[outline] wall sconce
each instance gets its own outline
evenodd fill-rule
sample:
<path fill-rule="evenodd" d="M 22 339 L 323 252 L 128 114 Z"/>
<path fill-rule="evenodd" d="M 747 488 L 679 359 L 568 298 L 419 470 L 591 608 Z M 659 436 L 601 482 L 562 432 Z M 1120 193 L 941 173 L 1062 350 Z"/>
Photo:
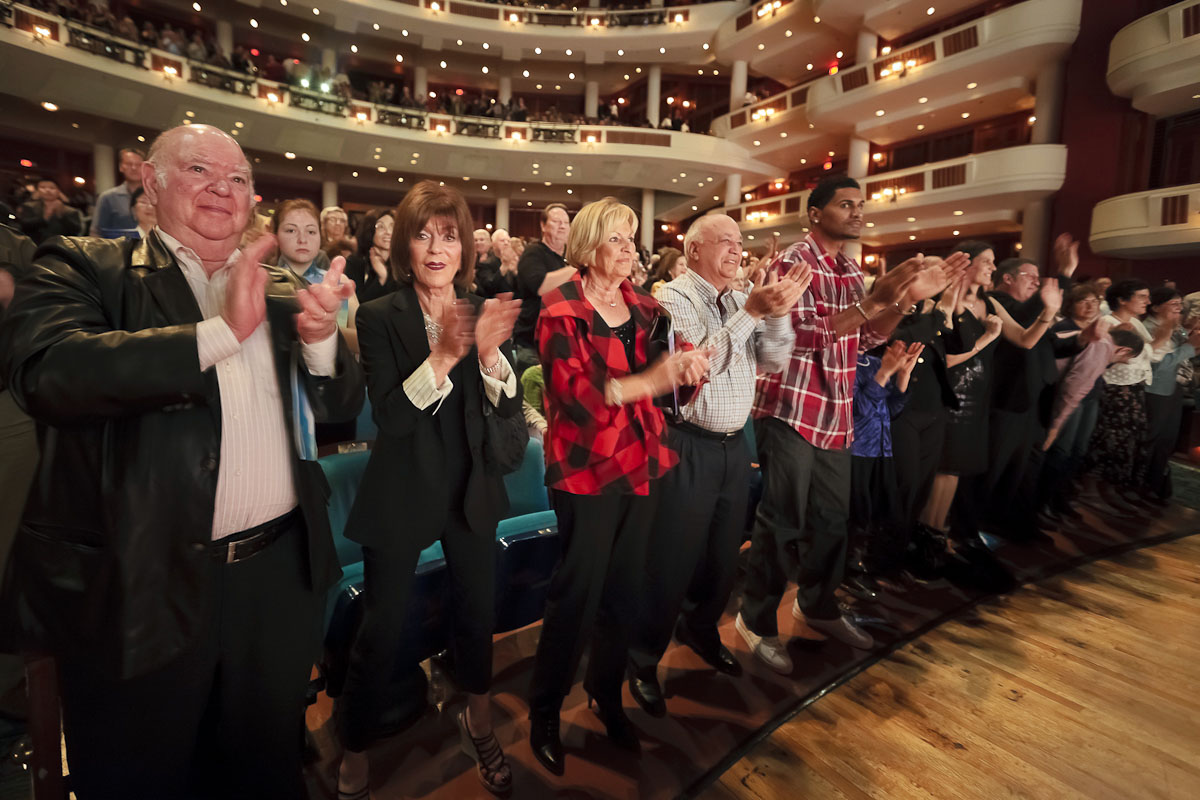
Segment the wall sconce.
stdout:
<path fill-rule="evenodd" d="M 442 135 L 446 133 L 446 126 L 443 124 L 438 124 L 435 129 L 438 134 Z"/>
<path fill-rule="evenodd" d="M 586 139 L 587 143 L 592 144 L 596 143 L 596 136 L 593 134 L 589 134 Z"/>
<path fill-rule="evenodd" d="M 597 28 L 600 24 L 600 19 L 597 17 L 592 17 L 590 20 L 590 25 Z"/>
<path fill-rule="evenodd" d="M 357 120 L 360 125 L 366 121 L 368 117 L 367 112 L 360 111 L 355 114 Z"/>
<path fill-rule="evenodd" d="M 279 95 L 274 92 L 269 92 L 266 97 L 266 98 L 270 104 L 274 104 L 279 102 Z"/>
<path fill-rule="evenodd" d="M 508 19 L 509 23 L 514 25 L 519 22 L 519 18 L 518 13 L 514 12 L 509 15 Z"/>
<path fill-rule="evenodd" d="M 47 27 L 43 25 L 33 25 L 34 41 L 44 44 L 44 40 L 51 38 L 51 30 Z"/>
<path fill-rule="evenodd" d="M 513 130 L 511 134 L 511 140 L 515 142 L 519 142 L 523 139 L 521 132 Z"/>
<path fill-rule="evenodd" d="M 440 11 L 441 9 L 440 3 L 435 0 L 429 4 L 429 8 L 432 12 L 436 13 Z"/>
<path fill-rule="evenodd" d="M 172 78 L 178 77 L 179 73 L 178 69 L 171 65 L 165 65 L 162 69 L 163 72 L 167 77 Z"/>

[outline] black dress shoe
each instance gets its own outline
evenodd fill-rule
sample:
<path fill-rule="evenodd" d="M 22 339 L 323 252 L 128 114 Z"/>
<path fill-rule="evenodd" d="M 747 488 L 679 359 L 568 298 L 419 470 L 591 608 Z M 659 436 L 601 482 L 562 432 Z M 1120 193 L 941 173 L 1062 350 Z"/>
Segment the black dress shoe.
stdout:
<path fill-rule="evenodd" d="M 675 637 L 678 641 L 691 649 L 713 668 L 722 673 L 734 677 L 740 677 L 743 672 L 742 666 L 730 650 L 718 641 L 716 651 L 702 647 L 685 624 L 682 623 L 676 626 Z"/>
<path fill-rule="evenodd" d="M 560 736 L 560 721 L 557 715 L 553 717 L 544 717 L 531 716 L 530 746 L 536 759 L 546 770 L 557 776 L 563 776 L 565 769 L 565 756 Z"/>
<path fill-rule="evenodd" d="M 628 671 L 628 682 L 630 691 L 637 704 L 649 715 L 656 718 L 660 718 L 666 716 L 666 707 L 659 683 L 654 675 L 646 679 L 639 676 L 631 664 Z"/>
<path fill-rule="evenodd" d="M 641 749 L 636 730 L 626 715 L 622 706 L 617 702 L 603 704 L 588 695 L 588 708 L 594 708 L 596 714 L 605 725 L 608 738 L 620 748 L 635 753 L 640 753 Z"/>
<path fill-rule="evenodd" d="M 856 598 L 866 601 L 872 601 L 878 599 L 878 590 L 873 580 L 865 574 L 846 574 L 841 585 L 843 589 Z"/>

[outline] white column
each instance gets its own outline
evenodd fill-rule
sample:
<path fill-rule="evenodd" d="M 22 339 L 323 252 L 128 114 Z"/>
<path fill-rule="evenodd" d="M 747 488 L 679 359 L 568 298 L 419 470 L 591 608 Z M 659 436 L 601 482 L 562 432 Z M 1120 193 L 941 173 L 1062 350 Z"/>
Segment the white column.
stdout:
<path fill-rule="evenodd" d="M 498 196 L 496 200 L 495 215 L 496 221 L 495 228 L 509 230 L 510 222 L 509 218 L 510 214 L 510 199 L 506 196 Z"/>
<path fill-rule="evenodd" d="M 331 75 L 337 74 L 337 56 L 336 51 L 332 48 L 322 48 L 321 54 L 322 62 L 322 68 L 328 70 Z"/>
<path fill-rule="evenodd" d="M 93 147 L 93 170 L 95 189 L 96 194 L 116 186 L 115 152 L 113 147 L 107 144 L 95 143 Z"/>
<path fill-rule="evenodd" d="M 585 111 L 584 116 L 588 118 L 598 118 L 598 94 L 599 88 L 597 80 L 587 80 L 585 87 Z"/>
<path fill-rule="evenodd" d="M 1063 62 L 1055 62 L 1040 70 L 1036 79 L 1034 115 L 1036 119 L 1031 134 L 1031 140 L 1033 144 L 1059 143 L 1061 131 L 1061 121 L 1065 84 L 1065 66 Z"/>
<path fill-rule="evenodd" d="M 647 250 L 652 250 L 655 224 L 655 190 L 647 188 L 642 188 L 642 201 L 641 218 L 639 224 L 641 246 Z"/>
<path fill-rule="evenodd" d="M 338 185 L 336 181 L 332 180 L 324 180 L 322 183 L 322 207 L 338 206 Z"/>
<path fill-rule="evenodd" d="M 661 80 L 662 72 L 660 64 L 650 65 L 647 84 L 647 104 L 646 115 L 652 126 L 657 128 L 660 121 L 661 91 Z"/>
<path fill-rule="evenodd" d="M 233 30 L 231 21 L 224 19 L 218 19 L 216 23 L 216 39 L 221 52 L 228 56 L 232 54 L 234 47 Z"/>
<path fill-rule="evenodd" d="M 414 97 L 423 108 L 425 103 L 428 99 L 428 90 L 427 67 L 418 65 L 414 69 L 414 86 L 413 91 Z"/>
<path fill-rule="evenodd" d="M 1047 256 L 1049 240 L 1049 220 L 1051 208 L 1051 197 L 1027 204 L 1024 208 L 1022 216 L 1021 256 L 1032 260 L 1041 265 Z"/>
<path fill-rule="evenodd" d="M 727 176 L 725 188 L 725 207 L 728 209 L 738 205 L 742 202 L 741 190 L 742 178 L 741 174 L 737 173 L 733 173 Z"/>
<path fill-rule="evenodd" d="M 512 95 L 512 78 L 506 75 L 499 78 L 498 102 L 502 104 L 508 103 L 511 99 Z"/>
<path fill-rule="evenodd" d="M 742 108 L 744 97 L 747 91 L 748 83 L 748 77 L 747 62 L 743 60 L 738 60 L 733 62 L 730 90 L 730 111 Z"/>
<path fill-rule="evenodd" d="M 860 30 L 858 34 L 856 46 L 856 64 L 860 65 L 867 64 L 874 60 L 877 56 L 877 43 L 878 39 L 876 34 L 870 31 L 864 30 Z"/>
<path fill-rule="evenodd" d="M 849 144 L 849 152 L 847 170 L 848 177 L 859 179 L 865 178 L 868 174 L 870 154 L 870 143 L 866 140 L 860 138 L 852 137 Z"/>
<path fill-rule="evenodd" d="M 588 8 L 599 8 L 600 4 L 599 0 L 588 0 Z"/>

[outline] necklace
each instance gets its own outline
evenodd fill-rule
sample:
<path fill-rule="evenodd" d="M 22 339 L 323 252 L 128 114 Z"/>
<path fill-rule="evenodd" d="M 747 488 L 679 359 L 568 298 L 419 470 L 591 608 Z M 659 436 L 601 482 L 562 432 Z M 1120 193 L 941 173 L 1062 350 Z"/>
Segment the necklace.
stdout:
<path fill-rule="evenodd" d="M 428 337 L 431 344 L 435 344 L 439 343 L 443 330 L 443 326 L 427 314 L 423 312 L 424 326 Z"/>
<path fill-rule="evenodd" d="M 617 303 L 615 299 L 611 300 L 605 300 L 609 306 L 614 308 L 617 307 Z M 619 296 L 619 287 L 618 287 L 614 296 L 615 297 Z M 587 287 L 585 285 L 585 292 L 587 291 Z"/>

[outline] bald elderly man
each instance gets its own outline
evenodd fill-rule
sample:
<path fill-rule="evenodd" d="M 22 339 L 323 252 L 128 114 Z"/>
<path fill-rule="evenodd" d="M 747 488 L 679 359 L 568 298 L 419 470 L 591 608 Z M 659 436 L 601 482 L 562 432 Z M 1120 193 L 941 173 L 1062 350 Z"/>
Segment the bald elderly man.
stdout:
<path fill-rule="evenodd" d="M 252 168 L 234 139 L 216 128 L 194 125 L 168 130 L 155 141 L 142 170 L 143 184 L 159 223 L 144 240 L 55 237 L 41 247 L 0 329 L 0 363 L 14 398 L 42 429 L 42 460 L 9 561 L 0 613 L 4 644 L 53 654 L 58 660 L 65 737 L 74 791 L 79 798 L 303 798 L 301 736 L 306 685 L 320 644 L 324 592 L 340 575 L 326 512 L 327 486 L 315 458 L 312 423 L 354 418 L 363 402 L 363 375 L 337 331 L 337 309 L 354 290 L 337 258 L 323 283 L 307 286 L 289 272 L 261 264 L 275 243 L 270 235 L 237 249 L 253 208 Z"/>

